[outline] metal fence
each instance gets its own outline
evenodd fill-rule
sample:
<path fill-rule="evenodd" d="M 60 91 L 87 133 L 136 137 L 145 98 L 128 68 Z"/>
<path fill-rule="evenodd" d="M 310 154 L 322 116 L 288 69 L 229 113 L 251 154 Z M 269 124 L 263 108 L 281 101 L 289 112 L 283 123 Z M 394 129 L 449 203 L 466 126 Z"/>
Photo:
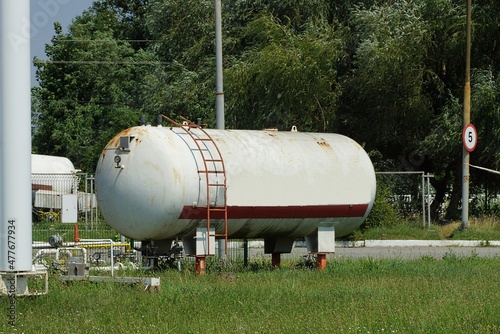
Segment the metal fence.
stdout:
<path fill-rule="evenodd" d="M 144 265 L 141 260 L 140 250 L 134 249 L 133 242 L 120 235 L 109 226 L 100 215 L 94 191 L 94 177 L 86 173 L 73 173 L 69 174 L 32 174 L 33 202 L 33 260 L 35 265 L 50 268 L 69 270 L 82 270 L 80 264 L 75 263 L 72 267 L 67 265 L 77 261 L 83 262 L 82 266 L 94 271 L 112 272 L 124 267 L 138 268 Z M 389 173 L 377 173 L 377 181 L 389 188 L 390 198 L 387 198 L 402 216 L 417 218 L 421 217 L 424 227 L 428 224 L 427 215 L 433 192 L 429 185 L 429 175 L 419 172 L 406 173 L 391 172 Z M 244 246 L 245 240 L 231 240 L 228 244 L 228 255 L 216 252 L 216 258 L 225 257 L 229 263 L 242 263 L 248 259 L 252 261 L 270 261 L 269 256 L 264 254 L 263 241 L 250 240 L 250 249 Z M 77 221 L 73 223 L 63 223 L 64 195 L 74 195 L 76 199 Z M 297 261 L 308 256 L 304 246 L 299 241 L 294 248 L 292 254 L 283 255 L 283 259 L 292 259 Z M 183 253 L 179 252 L 166 259 L 168 264 L 176 266 Z M 185 259 L 189 264 L 192 259 Z"/>
<path fill-rule="evenodd" d="M 36 267 L 51 269 L 76 270 L 80 265 L 93 267 L 103 271 L 112 271 L 117 265 L 122 267 L 126 263 L 137 263 L 136 251 L 132 250 L 130 244 L 107 224 L 100 215 L 94 191 L 94 177 L 86 173 L 44 174 L 33 173 L 32 178 L 32 218 L 33 262 Z M 65 211 L 74 211 L 75 215 L 68 224 L 64 217 Z M 68 203 L 64 200 L 69 196 L 73 200 Z M 69 269 L 68 265 L 73 265 L 72 269 Z"/>
<path fill-rule="evenodd" d="M 127 268 L 135 269 L 148 267 L 148 263 L 142 261 L 140 249 L 140 242 L 134 242 L 120 235 L 109 226 L 100 214 L 94 191 L 94 177 L 86 173 L 69 173 L 67 174 L 32 174 L 33 250 L 33 262 L 36 268 L 63 271 L 78 275 L 100 272 L 113 275 L 115 271 Z M 241 240 L 231 240 L 228 244 L 228 250 L 227 254 L 218 251 L 218 245 L 216 256 L 210 258 L 218 263 L 221 258 L 226 259 L 222 263 L 233 265 L 242 264 L 249 258 L 253 261 L 270 261 L 269 256 L 264 254 L 263 241 L 250 241 L 251 248 L 244 247 L 245 241 Z M 163 257 L 163 265 L 178 267 L 182 265 L 193 265 L 194 258 L 184 257 L 181 248 L 178 252 L 173 251 L 170 256 Z M 75 199 L 76 221 L 71 223 L 64 222 L 63 214 L 66 209 L 64 198 L 71 194 Z M 298 247 L 293 254 L 285 255 L 282 258 L 300 258 L 305 252 L 303 247 Z"/>
<path fill-rule="evenodd" d="M 394 171 L 392 172 L 376 172 L 377 180 L 378 190 L 384 192 L 385 200 L 390 203 L 399 215 L 404 218 L 417 220 L 421 219 L 423 227 L 430 228 L 431 221 L 430 214 L 430 206 L 434 197 L 435 191 L 429 182 L 433 175 L 420 171 Z"/>
<path fill-rule="evenodd" d="M 77 226 L 80 238 L 115 238 L 115 232 L 105 222 L 100 216 L 94 191 L 94 180 L 93 176 L 86 173 L 69 173 L 65 174 L 32 174 L 32 203 L 33 239 L 34 243 L 46 243 L 52 235 L 58 235 L 65 240 L 74 240 Z M 74 210 L 76 219 L 70 223 L 63 222 L 64 211 L 70 210 Z M 75 201 L 71 201 L 66 208 L 65 199 L 69 195 Z"/>

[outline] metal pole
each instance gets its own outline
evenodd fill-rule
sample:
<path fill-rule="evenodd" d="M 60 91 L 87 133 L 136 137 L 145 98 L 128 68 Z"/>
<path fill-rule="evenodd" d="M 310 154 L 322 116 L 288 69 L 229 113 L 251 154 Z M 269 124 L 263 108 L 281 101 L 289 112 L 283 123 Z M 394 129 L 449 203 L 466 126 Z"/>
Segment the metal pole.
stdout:
<path fill-rule="evenodd" d="M 225 129 L 224 112 L 224 103 L 223 80 L 223 73 L 222 50 L 222 25 L 221 4 L 221 0 L 215 0 L 215 40 L 216 62 L 216 129 Z"/>
<path fill-rule="evenodd" d="M 89 174 L 85 173 L 85 197 L 84 202 L 85 208 L 84 213 L 85 221 L 85 225 L 87 228 L 88 218 L 88 208 L 90 207 L 88 197 L 88 175 Z"/>
<path fill-rule="evenodd" d="M 470 73 L 471 51 L 471 0 L 467 0 L 466 38 L 466 67 L 465 76 L 464 99 L 464 110 L 463 119 L 464 127 L 470 123 L 470 108 L 471 100 L 470 96 L 471 92 L 470 85 Z M 463 158 L 462 173 L 463 177 L 462 184 L 462 229 L 468 229 L 469 202 L 469 183 L 470 179 L 469 170 L 469 162 L 470 160 L 469 153 L 463 146 Z"/>
<path fill-rule="evenodd" d="M 31 104 L 30 69 L 31 65 L 30 54 L 30 0 L 2 0 L 0 4 L 0 271 L 32 271 L 32 228 L 31 205 Z"/>
<path fill-rule="evenodd" d="M 425 218 L 426 214 L 425 205 L 425 174 L 426 173 L 422 172 L 422 214 L 423 224 L 423 228 L 425 228 Z"/>
<path fill-rule="evenodd" d="M 430 200 L 430 177 L 432 177 L 433 176 L 428 173 L 427 174 L 427 206 L 428 224 L 428 230 L 432 229 L 431 228 L 431 222 L 430 205 L 431 205 Z"/>
<path fill-rule="evenodd" d="M 221 4 L 221 0 L 215 0 L 214 4 L 215 10 L 215 41 L 216 63 L 216 129 L 225 129 L 224 112 L 224 103 L 223 80 L 222 44 L 222 25 Z M 220 259 L 226 259 L 226 238 L 223 239 L 218 239 L 218 255 Z"/>
<path fill-rule="evenodd" d="M 243 255 L 244 267 L 247 267 L 248 265 L 248 239 L 244 239 L 243 246 Z"/>
<path fill-rule="evenodd" d="M 91 219 L 90 222 L 90 230 L 92 230 L 93 232 L 94 220 L 94 212 L 92 211 Z M 95 178 L 91 177 L 90 182 L 90 187 L 93 195 L 94 192 L 93 190 L 94 188 L 94 179 Z M 87 230 L 89 227 L 87 226 L 86 226 Z M 97 214 L 97 209 L 96 211 L 96 216 Z M 92 198 L 93 200 L 93 196 L 92 194 Z M 97 219 L 96 220 L 97 222 Z"/>

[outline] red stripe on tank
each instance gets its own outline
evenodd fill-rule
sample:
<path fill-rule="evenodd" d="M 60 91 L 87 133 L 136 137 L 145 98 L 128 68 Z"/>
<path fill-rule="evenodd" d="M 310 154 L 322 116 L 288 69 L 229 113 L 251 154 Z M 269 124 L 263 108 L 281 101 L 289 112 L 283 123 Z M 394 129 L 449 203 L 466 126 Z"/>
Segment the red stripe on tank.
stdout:
<path fill-rule="evenodd" d="M 227 206 L 228 219 L 283 219 L 306 218 L 330 218 L 353 217 L 363 217 L 368 209 L 368 204 L 356 204 L 352 205 L 323 205 L 301 206 Z M 206 207 L 200 207 L 184 206 L 184 207 L 178 219 L 207 219 L 207 211 Z M 223 212 L 219 211 L 210 211 L 211 218 L 216 219 L 223 219 Z"/>

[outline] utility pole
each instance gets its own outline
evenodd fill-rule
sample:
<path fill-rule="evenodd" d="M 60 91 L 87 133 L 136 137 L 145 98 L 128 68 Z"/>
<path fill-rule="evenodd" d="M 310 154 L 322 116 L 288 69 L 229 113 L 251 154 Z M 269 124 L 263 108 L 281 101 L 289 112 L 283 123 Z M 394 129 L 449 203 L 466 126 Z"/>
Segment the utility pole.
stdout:
<path fill-rule="evenodd" d="M 222 25 L 221 4 L 221 0 L 215 0 L 215 40 L 216 62 L 216 129 L 225 129 L 224 110 L 224 103 L 223 80 L 223 72 L 222 49 Z"/>
<path fill-rule="evenodd" d="M 221 0 L 214 0 L 215 14 L 215 42 L 216 64 L 216 129 L 225 129 L 224 110 L 224 103 L 223 80 L 223 72 L 222 49 L 222 23 L 221 4 Z M 225 259 L 226 255 L 226 237 L 223 239 L 218 239 L 218 254 L 220 259 Z"/>
<path fill-rule="evenodd" d="M 464 106 L 463 123 L 465 128 L 470 122 L 470 108 L 471 102 L 470 73 L 471 51 L 471 0 L 467 0 L 466 32 L 466 67 L 465 76 L 464 99 Z M 469 170 L 470 153 L 464 145 L 463 148 L 463 158 L 462 173 L 463 177 L 462 184 L 462 229 L 466 230 L 468 227 L 469 203 L 469 183 L 470 179 Z"/>

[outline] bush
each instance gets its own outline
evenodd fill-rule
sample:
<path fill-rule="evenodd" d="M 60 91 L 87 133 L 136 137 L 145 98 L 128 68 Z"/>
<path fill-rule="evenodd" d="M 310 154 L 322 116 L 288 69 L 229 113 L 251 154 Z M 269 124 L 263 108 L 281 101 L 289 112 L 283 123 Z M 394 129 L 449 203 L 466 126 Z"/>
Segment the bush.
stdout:
<path fill-rule="evenodd" d="M 388 227 L 395 226 L 399 219 L 397 212 L 394 208 L 388 201 L 393 195 L 390 189 L 384 184 L 380 182 L 377 182 L 377 191 L 373 207 L 365 222 L 360 228 L 365 229 L 376 227 Z"/>

